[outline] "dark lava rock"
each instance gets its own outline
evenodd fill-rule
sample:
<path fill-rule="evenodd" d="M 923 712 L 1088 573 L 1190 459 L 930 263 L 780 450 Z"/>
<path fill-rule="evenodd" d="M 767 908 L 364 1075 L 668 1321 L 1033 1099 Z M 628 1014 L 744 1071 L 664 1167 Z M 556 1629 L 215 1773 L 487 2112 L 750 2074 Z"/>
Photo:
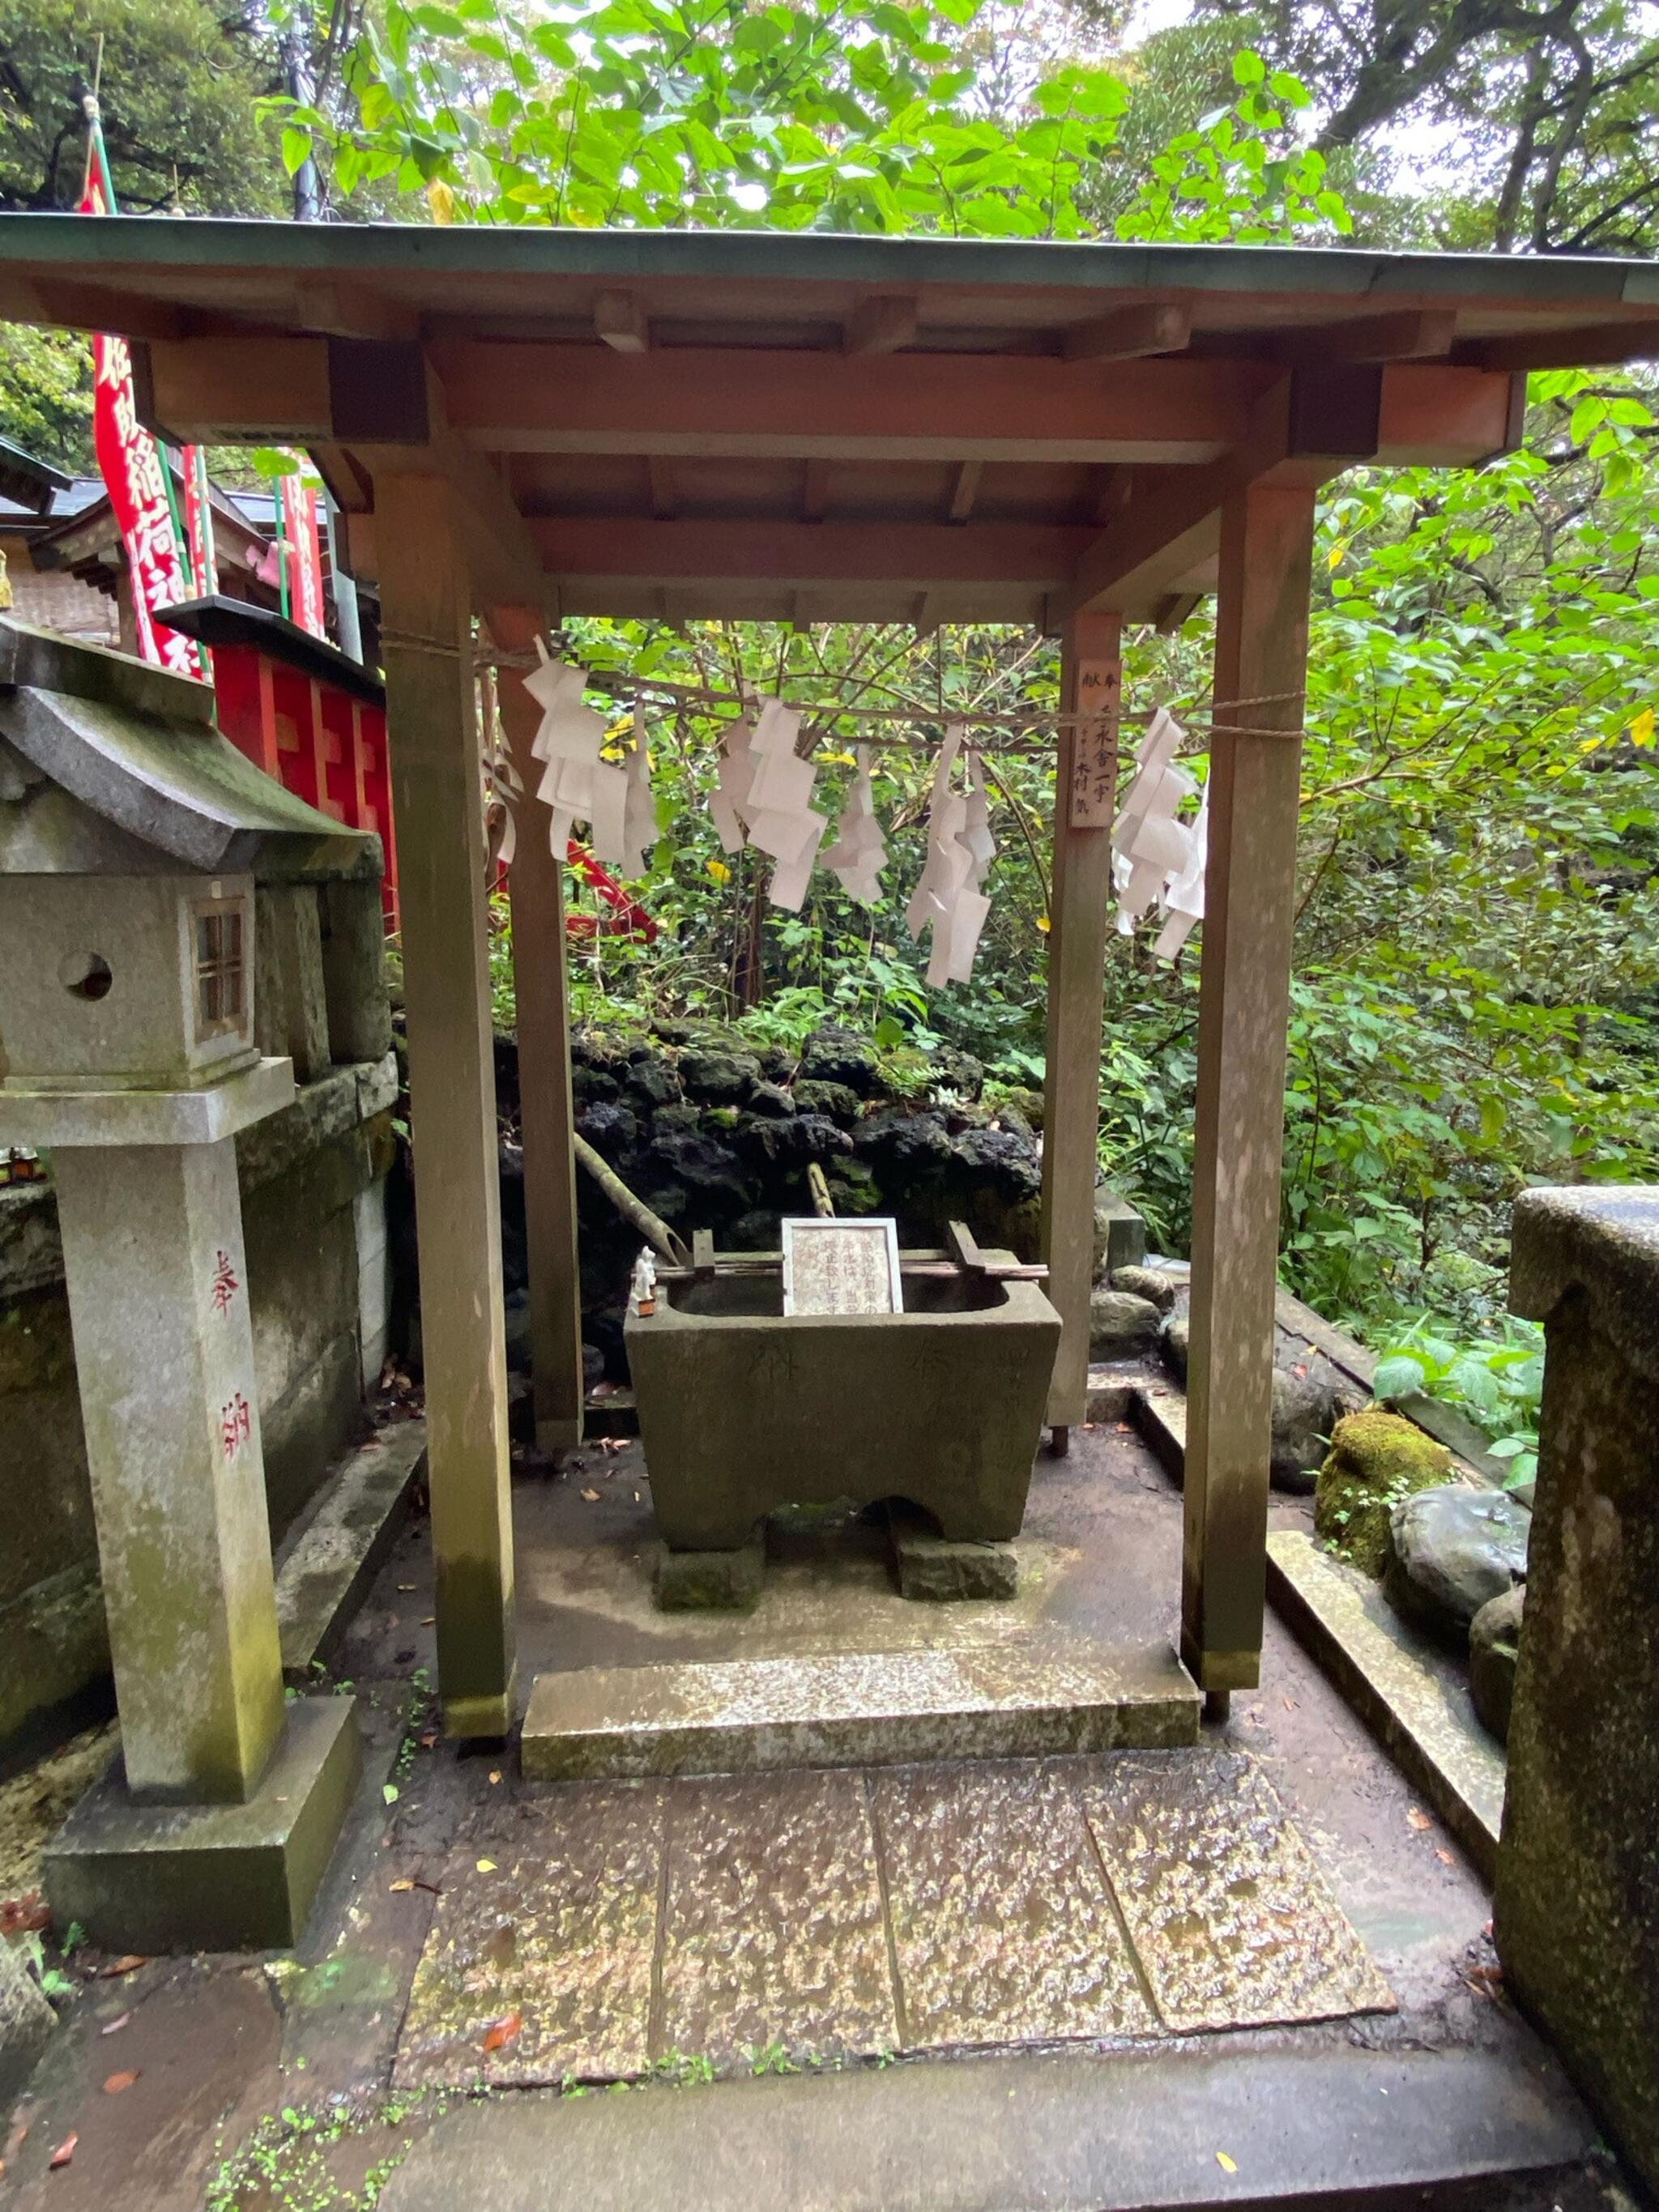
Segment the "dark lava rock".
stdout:
<path fill-rule="evenodd" d="M 775 1043 L 759 1048 L 757 1054 L 762 1075 L 769 1081 L 781 1084 L 788 1082 L 794 1075 L 798 1064 L 796 1056 L 785 1047 Z"/>
<path fill-rule="evenodd" d="M 1036 1127 L 1020 1107 L 1010 1101 L 1005 1101 L 994 1109 L 991 1126 L 1007 1130 L 1035 1148 L 1036 1139 Z"/>
<path fill-rule="evenodd" d="M 842 1158 L 825 1176 L 834 1210 L 840 1215 L 868 1215 L 881 1212 L 884 1197 L 874 1174 L 865 1162 Z"/>
<path fill-rule="evenodd" d="M 678 1101 L 681 1095 L 679 1083 L 674 1073 L 664 1061 L 647 1052 L 644 1058 L 630 1063 L 627 1077 L 627 1086 L 629 1092 L 649 1106 L 659 1106 Z"/>
<path fill-rule="evenodd" d="M 732 1224 L 726 1239 L 726 1249 L 741 1251 L 778 1251 L 781 1247 L 780 1217 L 775 1210 L 757 1208 L 744 1213 Z"/>
<path fill-rule="evenodd" d="M 852 1153 L 853 1139 L 833 1121 L 821 1115 L 801 1115 L 791 1126 L 800 1157 L 823 1161 Z"/>
<path fill-rule="evenodd" d="M 598 1347 L 590 1343 L 584 1342 L 581 1348 L 583 1381 L 586 1387 L 592 1388 L 604 1379 L 605 1370 L 604 1356 Z"/>
<path fill-rule="evenodd" d="M 702 1133 L 657 1132 L 649 1148 L 651 1158 L 692 1191 L 726 1201 L 733 1212 L 746 1212 L 753 1202 L 754 1193 L 738 1158 L 729 1146 Z"/>
<path fill-rule="evenodd" d="M 620 1097 L 621 1086 L 616 1076 L 606 1070 L 573 1061 L 572 1076 L 572 1092 L 574 1100 L 578 1108 L 600 1103 L 615 1101 Z"/>
<path fill-rule="evenodd" d="M 759 1077 L 759 1064 L 751 1055 L 714 1048 L 691 1048 L 681 1052 L 678 1070 L 686 1091 L 693 1096 L 714 1103 L 734 1103 L 740 1100 Z"/>
<path fill-rule="evenodd" d="M 1489 1601 L 1474 1617 L 1469 1628 L 1469 1688 L 1477 1715 L 1497 1738 L 1507 1741 L 1525 1598 L 1525 1584 L 1520 1584 Z"/>
<path fill-rule="evenodd" d="M 1041 1189 L 1041 1166 L 1032 1146 L 1011 1131 L 986 1127 L 966 1127 L 956 1139 L 951 1149 L 955 1161 L 977 1176 L 988 1177 L 1004 1196 L 1017 1200 L 1037 1195 Z"/>
<path fill-rule="evenodd" d="M 1158 1309 L 1147 1300 L 1115 1290 L 1097 1290 L 1091 1297 L 1090 1316 L 1090 1352 L 1091 1359 L 1106 1360 L 1132 1358 L 1151 1349 L 1158 1339 L 1161 1324 Z"/>
<path fill-rule="evenodd" d="M 653 1021 L 651 1024 L 653 1034 L 664 1043 L 677 1046 L 683 1045 L 690 1042 L 695 1034 L 695 1024 L 686 1021 L 665 1018 Z"/>
<path fill-rule="evenodd" d="M 1462 1644 L 1477 1612 L 1525 1579 L 1530 1516 L 1505 1493 L 1453 1484 L 1419 1492 L 1393 1507 L 1389 1518 L 1389 1554 L 1384 1577 L 1385 1593 L 1398 1612 L 1452 1642 Z"/>
<path fill-rule="evenodd" d="M 879 1071 L 878 1058 L 873 1044 L 855 1033 L 836 1024 L 823 1024 L 805 1039 L 799 1072 L 807 1079 L 842 1084 L 861 1097 L 869 1095 L 878 1085 Z"/>
<path fill-rule="evenodd" d="M 915 1112 L 891 1107 L 870 1116 L 860 1123 L 853 1139 L 856 1150 L 877 1161 L 890 1172 L 910 1172 L 947 1163 L 952 1156 L 951 1141 L 937 1115 L 926 1110 Z"/>
<path fill-rule="evenodd" d="M 684 1133 L 696 1131 L 700 1127 L 702 1117 L 696 1104 L 688 1101 L 676 1100 L 657 1109 L 652 1121 L 653 1134 Z"/>
<path fill-rule="evenodd" d="M 857 1121 L 863 1107 L 857 1093 L 842 1084 L 805 1078 L 796 1082 L 793 1092 L 795 1106 L 800 1113 L 823 1115 L 849 1128 Z"/>
<path fill-rule="evenodd" d="M 570 1053 L 574 1066 L 599 1070 L 610 1070 L 623 1061 L 624 1053 L 621 1041 L 605 1031 L 579 1028 L 571 1033 Z"/>
<path fill-rule="evenodd" d="M 797 1112 L 797 1102 L 786 1089 L 775 1083 L 758 1082 L 751 1086 L 746 1103 L 751 1115 L 775 1119 L 792 1118 Z"/>
<path fill-rule="evenodd" d="M 1111 1277 L 1111 1287 L 1151 1301 L 1162 1313 L 1168 1313 L 1175 1303 L 1176 1285 L 1171 1278 L 1158 1270 L 1136 1267 L 1117 1268 Z"/>
<path fill-rule="evenodd" d="M 965 1100 L 977 1101 L 982 1090 L 986 1075 L 983 1064 L 971 1054 L 953 1048 L 944 1047 L 937 1048 L 932 1056 L 935 1089 L 950 1091 Z"/>
<path fill-rule="evenodd" d="M 600 1101 L 586 1106 L 575 1116 L 576 1131 L 605 1158 L 613 1162 L 625 1157 L 637 1143 L 640 1128 L 638 1119 L 627 1107 Z"/>

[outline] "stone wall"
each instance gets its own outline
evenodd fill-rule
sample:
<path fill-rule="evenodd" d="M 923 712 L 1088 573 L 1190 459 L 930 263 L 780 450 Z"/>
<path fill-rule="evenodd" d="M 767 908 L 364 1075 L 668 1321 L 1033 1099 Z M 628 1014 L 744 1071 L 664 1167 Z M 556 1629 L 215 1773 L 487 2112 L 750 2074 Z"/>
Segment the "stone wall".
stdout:
<path fill-rule="evenodd" d="M 289 962 L 288 983 L 263 976 L 259 1026 L 267 1051 L 308 1030 L 314 1069 L 290 1106 L 242 1133 L 237 1148 L 270 1526 L 278 1540 L 315 1495 L 330 1467 L 363 1425 L 363 1404 L 386 1358 L 391 1299 L 386 1190 L 397 1150 L 392 1111 L 399 1085 L 379 957 L 378 856 L 362 880 L 277 888 L 276 896 L 301 907 L 312 901 L 305 959 Z M 100 1692 L 109 1662 L 55 1196 L 46 1181 L 0 1188 L 0 1748 L 48 1724 L 53 1709 Z"/>
<path fill-rule="evenodd" d="M 572 1042 L 577 1129 L 645 1201 L 684 1237 L 707 1228 L 722 1249 L 777 1249 L 781 1215 L 811 1212 L 806 1169 L 820 1164 L 838 1212 L 896 1216 L 902 1245 L 941 1245 L 949 1219 L 963 1219 L 980 1242 L 1036 1258 L 1041 1172 L 1036 1130 L 1042 1107 L 1034 1093 L 986 1097 L 984 1069 L 966 1053 L 878 1054 L 868 1039 L 840 1028 L 820 1028 L 797 1054 L 779 1046 L 757 1048 L 716 1024 L 664 1021 L 647 1031 L 580 1031 Z M 621 1331 L 629 1273 L 641 1242 L 588 1176 L 577 1174 L 585 1336 L 614 1379 L 625 1379 Z M 526 1327 L 521 1171 L 511 1135 L 517 1108 L 516 1062 L 509 1042 L 497 1045 L 498 1089 L 507 1133 L 503 1141 L 503 1229 L 510 1356 L 522 1364 Z"/>

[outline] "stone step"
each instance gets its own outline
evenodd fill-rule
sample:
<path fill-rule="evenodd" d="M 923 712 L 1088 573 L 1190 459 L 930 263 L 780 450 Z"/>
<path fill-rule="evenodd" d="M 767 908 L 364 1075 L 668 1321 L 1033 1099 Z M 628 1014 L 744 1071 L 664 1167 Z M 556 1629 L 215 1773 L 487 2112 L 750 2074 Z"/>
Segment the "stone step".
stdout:
<path fill-rule="evenodd" d="M 951 1653 L 935 1650 L 824 1655 L 557 1672 L 536 1678 L 522 1733 L 522 1767 L 526 1778 L 550 1780 L 751 1773 L 795 1767 L 905 1764 L 942 1759 L 1026 1758 L 1113 1749 L 1176 1747 L 1197 1741 L 1201 1696 L 1169 1646 L 1051 1648 L 986 1645 Z"/>
<path fill-rule="evenodd" d="M 710 2212 L 997 2212 L 1040 2206 L 1050 2212 L 1316 2212 L 1409 2205 L 1421 2212 L 1564 2212 L 1609 2201 L 1583 2172 L 1595 2131 L 1558 2070 L 1540 2050 L 1372 2052 L 1341 2045 L 1329 2049 L 1090 2053 L 910 2064 L 571 2100 L 547 2092 L 451 2102 L 386 2187 L 381 2212 L 447 2212 L 463 2202 L 489 2205 L 492 2212 L 635 2212 L 639 2206 L 690 2206 Z"/>

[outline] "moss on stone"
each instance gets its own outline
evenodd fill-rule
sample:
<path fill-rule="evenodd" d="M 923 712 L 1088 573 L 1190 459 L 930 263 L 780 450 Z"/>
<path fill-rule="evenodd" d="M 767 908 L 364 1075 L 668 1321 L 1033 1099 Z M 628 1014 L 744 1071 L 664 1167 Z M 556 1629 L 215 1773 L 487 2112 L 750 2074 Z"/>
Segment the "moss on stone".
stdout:
<path fill-rule="evenodd" d="M 1374 1407 L 1342 1418 L 1333 1431 L 1331 1449 L 1319 1473 L 1316 1495 L 1315 1524 L 1317 1535 L 1328 1548 L 1372 1577 L 1381 1577 L 1387 1560 L 1389 1510 L 1401 1498 L 1455 1478 L 1451 1453 L 1404 1418 Z"/>

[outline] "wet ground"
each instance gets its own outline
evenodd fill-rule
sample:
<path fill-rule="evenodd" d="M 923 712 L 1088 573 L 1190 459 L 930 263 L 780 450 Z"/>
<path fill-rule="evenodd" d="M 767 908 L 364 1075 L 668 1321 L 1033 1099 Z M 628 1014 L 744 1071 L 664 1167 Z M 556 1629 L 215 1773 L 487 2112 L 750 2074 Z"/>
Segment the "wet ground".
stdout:
<path fill-rule="evenodd" d="M 420 1958 L 469 1865 L 505 1925 L 537 1911 L 538 1852 L 560 1832 L 556 1793 L 521 1788 L 511 1750 L 459 1752 L 439 1739 L 430 1698 L 432 1575 L 424 1522 L 401 1537 L 349 1638 L 337 1679 L 359 1695 L 369 1749 L 363 1786 L 302 1948 L 295 1955 L 132 1962 L 76 1952 L 64 1963 L 64 2029 L 15 2118 L 0 2191 L 28 2212 L 316 2208 L 365 2203 L 435 2127 L 434 2144 L 456 2126 L 466 2069 L 446 2062 L 439 2087 L 397 2058 Z M 1235 2030 L 1224 2047 L 1248 2064 L 1471 2051 L 1520 2089 L 1559 2081 L 1504 1997 L 1487 1934 L 1491 1900 L 1474 1871 L 1288 1635 L 1269 1618 L 1261 1691 L 1237 1699 L 1224 1729 L 1206 1729 L 1204 1759 L 1238 1750 L 1282 1804 L 1342 1925 L 1357 1931 L 1398 2008 L 1317 2024 Z M 741 1622 L 662 1617 L 650 1608 L 648 1487 L 636 1445 L 586 1450 L 558 1477 L 526 1473 L 514 1487 L 520 1553 L 521 1699 L 538 1668 L 787 1649 L 906 1648 L 937 1634 L 937 1613 L 891 1595 L 878 1549 L 857 1540 L 827 1560 L 811 1534 L 788 1539 L 757 1613 Z M 1031 1571 L 1015 1605 L 974 1608 L 987 1638 L 1060 1630 L 1119 1641 L 1174 1632 L 1178 1604 L 1180 1498 L 1126 1428 L 1076 1431 L 1067 1460 L 1038 1458 L 1025 1548 Z M 644 2061 L 659 2080 L 635 2097 L 672 2096 L 715 2073 L 708 2038 L 694 2021 Z M 896 2077 L 939 2065 L 939 2057 L 889 2060 L 874 2034 L 823 2060 Z M 761 2021 L 750 2038 L 730 2035 L 720 2063 L 763 2075 L 799 2063 L 770 2047 Z M 477 2078 L 517 2041 L 508 2009 L 479 2023 Z M 1161 2052 L 1218 2052 L 1218 2039 L 1168 2018 Z M 513 1867 L 484 1843 L 519 1824 L 543 1840 Z M 714 1790 L 702 1784 L 708 1856 L 731 1836 Z M 11 1893 L 30 1883 L 27 1838 L 9 1843 Z M 980 1906 L 959 1881 L 950 1902 L 959 1939 Z M 508 2107 L 522 2116 L 556 2091 L 510 2093 Z M 724 1938 L 704 1930 L 703 1953 L 718 1960 Z M 959 1972 L 941 1986 L 952 2002 L 965 1984 Z M 1304 1509 L 1288 1504 L 1276 1516 L 1300 1526 Z"/>

